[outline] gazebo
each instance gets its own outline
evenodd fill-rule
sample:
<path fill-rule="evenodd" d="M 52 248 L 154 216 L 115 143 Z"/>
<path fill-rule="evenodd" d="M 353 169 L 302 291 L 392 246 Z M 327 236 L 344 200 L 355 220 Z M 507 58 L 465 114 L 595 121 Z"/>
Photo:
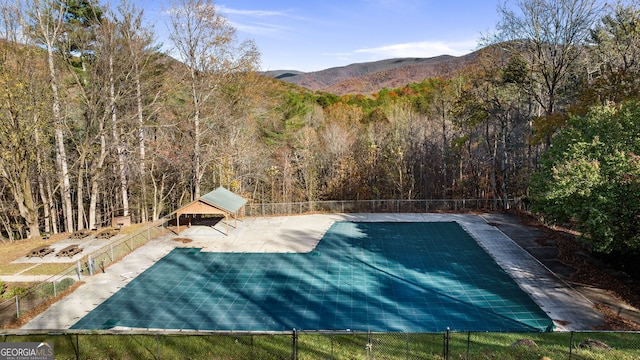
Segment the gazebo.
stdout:
<path fill-rule="evenodd" d="M 199 215 L 207 214 L 224 216 L 226 224 L 226 236 L 229 232 L 229 217 L 233 217 L 234 221 L 234 228 L 237 224 L 237 219 L 239 215 L 244 217 L 244 206 L 247 200 L 237 195 L 222 186 L 200 197 L 176 211 L 176 220 L 177 230 L 178 234 L 180 230 L 180 215 Z"/>

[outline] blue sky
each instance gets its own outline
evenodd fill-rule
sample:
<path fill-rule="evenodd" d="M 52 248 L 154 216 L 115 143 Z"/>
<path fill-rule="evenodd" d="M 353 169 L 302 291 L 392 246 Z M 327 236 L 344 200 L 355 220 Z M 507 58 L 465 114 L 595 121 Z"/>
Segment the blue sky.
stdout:
<path fill-rule="evenodd" d="M 258 0 L 216 0 L 215 5 L 237 30 L 240 39 L 253 39 L 261 53 L 261 70 L 289 70 L 312 71 L 356 63 L 399 57 L 430 57 L 445 54 L 457 56 L 467 54 L 477 48 L 480 35 L 492 32 L 499 18 L 496 0 Z M 149 22 L 154 25 L 159 42 L 168 43 L 165 37 L 167 16 L 165 12 L 171 5 L 171 0 L 144 0 L 136 5 L 142 7 Z"/>

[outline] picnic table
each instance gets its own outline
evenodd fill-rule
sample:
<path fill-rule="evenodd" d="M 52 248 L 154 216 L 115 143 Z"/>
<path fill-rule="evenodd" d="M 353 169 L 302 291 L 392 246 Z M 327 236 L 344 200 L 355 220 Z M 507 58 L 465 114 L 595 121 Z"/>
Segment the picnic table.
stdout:
<path fill-rule="evenodd" d="M 93 232 L 90 230 L 86 229 L 82 229 L 74 232 L 70 236 L 71 239 L 81 239 L 90 235 L 92 235 Z"/>
<path fill-rule="evenodd" d="M 29 257 L 41 257 L 41 258 L 53 252 L 54 250 L 47 245 L 42 245 L 44 246 L 41 246 L 31 250 L 26 256 Z"/>
<path fill-rule="evenodd" d="M 74 245 L 70 245 L 63 249 L 59 251 L 56 255 L 57 257 L 64 256 L 72 257 L 76 254 L 82 252 L 82 249 L 76 244 L 72 244 Z"/>
<path fill-rule="evenodd" d="M 101 232 L 96 235 L 96 238 L 101 239 L 108 239 L 114 236 L 118 235 L 118 230 L 114 229 L 108 229 Z"/>

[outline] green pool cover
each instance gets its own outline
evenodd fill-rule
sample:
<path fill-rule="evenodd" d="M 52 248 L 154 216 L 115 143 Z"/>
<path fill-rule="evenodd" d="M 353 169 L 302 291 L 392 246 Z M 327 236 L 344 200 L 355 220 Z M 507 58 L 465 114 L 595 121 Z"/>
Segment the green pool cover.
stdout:
<path fill-rule="evenodd" d="M 215 253 L 201 252 L 197 249 L 175 249 L 75 324 L 72 329 L 108 329 L 116 326 L 136 328 L 253 331 L 310 330 L 342 330 L 388 332 L 434 332 L 449 329 L 456 331 L 502 331 L 523 332 L 552 330 L 553 322 L 514 282 L 478 244 L 456 222 L 411 222 L 405 223 L 335 222 L 313 252 L 307 253 Z"/>

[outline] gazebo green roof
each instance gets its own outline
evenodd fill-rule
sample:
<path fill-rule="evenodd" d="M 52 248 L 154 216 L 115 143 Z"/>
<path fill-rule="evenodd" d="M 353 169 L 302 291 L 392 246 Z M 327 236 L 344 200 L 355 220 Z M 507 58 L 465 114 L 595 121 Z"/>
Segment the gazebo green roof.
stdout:
<path fill-rule="evenodd" d="M 221 186 L 214 190 L 206 194 L 201 196 L 201 199 L 214 206 L 230 213 L 235 213 L 247 203 L 247 200 L 237 195 L 232 192 Z"/>

